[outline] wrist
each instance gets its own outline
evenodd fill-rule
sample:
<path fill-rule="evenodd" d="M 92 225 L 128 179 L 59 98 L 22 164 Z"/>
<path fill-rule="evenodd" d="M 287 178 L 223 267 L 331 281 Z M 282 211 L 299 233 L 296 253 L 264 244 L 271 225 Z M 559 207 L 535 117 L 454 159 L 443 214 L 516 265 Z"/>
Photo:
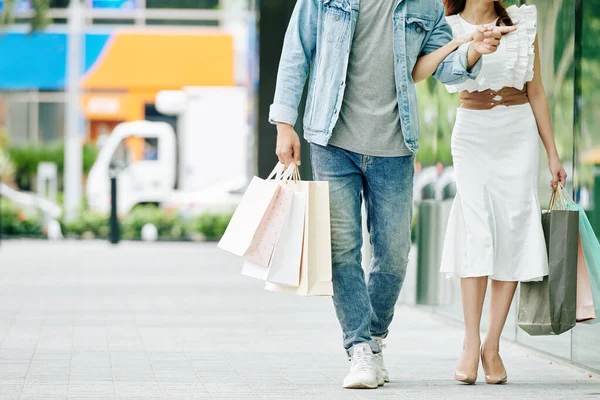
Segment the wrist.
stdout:
<path fill-rule="evenodd" d="M 282 122 L 277 122 L 276 125 L 278 131 L 282 129 L 286 129 L 293 128 L 290 124 Z"/>
<path fill-rule="evenodd" d="M 469 44 L 468 52 L 469 56 L 478 58 L 482 56 L 482 54 L 477 50 L 476 45 L 479 42 L 473 41 Z"/>
<path fill-rule="evenodd" d="M 557 162 L 561 163 L 559 155 L 555 153 L 553 154 L 548 154 L 548 158 L 550 163 Z"/>

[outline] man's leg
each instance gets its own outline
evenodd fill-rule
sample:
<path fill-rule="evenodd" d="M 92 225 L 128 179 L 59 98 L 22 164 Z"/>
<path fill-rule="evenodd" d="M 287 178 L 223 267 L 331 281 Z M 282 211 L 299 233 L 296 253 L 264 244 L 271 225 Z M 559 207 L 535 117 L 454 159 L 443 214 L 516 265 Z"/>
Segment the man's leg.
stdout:
<path fill-rule="evenodd" d="M 406 272 L 411 244 L 411 227 L 412 217 L 414 160 L 414 156 L 385 158 L 381 157 L 372 157 L 367 164 L 366 173 L 365 200 L 367 208 L 369 233 L 373 247 L 373 258 L 369 270 L 368 291 L 372 308 L 370 331 L 372 337 L 386 338 L 388 329 L 393 317 L 395 307 Z"/>
<path fill-rule="evenodd" d="M 331 146 L 326 147 L 311 145 L 311 156 L 314 176 L 316 180 L 329 182 L 330 190 L 332 258 L 332 275 L 335 310 L 343 331 L 343 342 L 345 349 L 350 351 L 354 345 L 361 343 L 369 343 L 375 353 L 379 351 L 379 346 L 372 340 L 370 332 L 371 306 L 366 286 L 364 272 L 361 265 L 362 230 L 361 219 L 361 192 L 363 188 L 364 176 L 362 168 L 362 156 Z"/>

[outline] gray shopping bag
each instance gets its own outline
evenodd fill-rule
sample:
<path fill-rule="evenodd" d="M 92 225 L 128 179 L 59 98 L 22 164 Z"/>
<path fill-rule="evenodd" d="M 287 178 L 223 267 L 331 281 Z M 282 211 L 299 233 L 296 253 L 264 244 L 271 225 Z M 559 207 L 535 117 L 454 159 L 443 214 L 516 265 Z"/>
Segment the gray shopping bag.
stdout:
<path fill-rule="evenodd" d="M 569 330 L 575 326 L 576 322 L 577 263 L 578 247 L 578 227 L 579 215 L 577 211 L 553 210 L 542 215 L 542 223 L 547 246 L 549 265 L 549 275 L 539 282 L 521 282 L 519 302 L 518 323 L 520 328 L 533 336 L 560 334 Z"/>

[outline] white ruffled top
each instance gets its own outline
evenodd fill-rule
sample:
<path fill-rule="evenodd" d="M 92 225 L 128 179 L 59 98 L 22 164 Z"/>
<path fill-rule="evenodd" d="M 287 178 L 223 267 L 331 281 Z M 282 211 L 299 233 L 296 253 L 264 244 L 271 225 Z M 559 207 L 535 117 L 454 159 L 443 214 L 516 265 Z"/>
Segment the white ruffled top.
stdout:
<path fill-rule="evenodd" d="M 513 87 L 522 91 L 525 84 L 533 79 L 534 71 L 534 43 L 536 35 L 537 19 L 537 8 L 533 5 L 524 5 L 520 7 L 513 6 L 507 7 L 507 12 L 516 27 L 516 31 L 508 34 L 503 37 L 496 52 L 491 54 L 482 56 L 482 68 L 477 78 L 457 85 L 446 85 L 450 93 L 465 91 L 471 92 L 489 90 L 499 90 L 505 87 Z M 473 32 L 477 26 L 469 23 L 458 15 L 446 16 L 447 21 L 452 28 L 454 37 L 459 37 L 467 35 Z M 495 26 L 494 22 L 487 26 Z"/>

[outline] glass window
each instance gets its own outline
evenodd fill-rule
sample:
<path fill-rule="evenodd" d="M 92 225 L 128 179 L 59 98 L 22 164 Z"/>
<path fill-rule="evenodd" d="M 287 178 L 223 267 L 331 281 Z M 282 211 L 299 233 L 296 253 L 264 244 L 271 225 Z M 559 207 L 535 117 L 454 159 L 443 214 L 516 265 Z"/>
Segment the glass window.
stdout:
<path fill-rule="evenodd" d="M 158 8 L 181 9 L 213 9 L 218 8 L 219 0 L 146 0 L 146 8 Z"/>
<path fill-rule="evenodd" d="M 146 161 L 154 161 L 158 160 L 158 138 L 146 138 L 135 136 L 129 136 L 122 141 L 119 145 L 113 156 L 112 162 L 115 167 L 123 168 L 135 163 Z"/>
<path fill-rule="evenodd" d="M 6 113 L 6 128 L 11 139 L 12 144 L 17 145 L 25 145 L 29 143 L 30 129 L 30 107 L 29 103 L 23 102 L 14 102 L 7 98 Z"/>
<path fill-rule="evenodd" d="M 65 114 L 65 107 L 64 103 L 39 103 L 39 127 L 40 141 L 45 143 L 57 141 L 64 137 L 65 127 L 65 122 L 64 118 Z"/>
<path fill-rule="evenodd" d="M 600 135 L 597 128 L 600 123 L 600 116 L 598 112 L 600 81 L 600 44 L 596 41 L 600 31 L 600 5 L 598 1 L 579 1 L 581 9 L 576 10 L 577 22 L 581 24 L 576 43 L 578 47 L 575 62 L 580 72 L 578 76 L 579 81 L 575 91 L 578 96 L 578 119 L 575 131 L 575 153 L 579 156 L 575 166 L 575 192 L 577 201 L 587 210 L 591 222 L 597 235 L 600 235 Z M 600 324 L 592 325 L 579 324 L 573 331 L 572 336 L 572 360 L 593 369 L 600 369 Z"/>

